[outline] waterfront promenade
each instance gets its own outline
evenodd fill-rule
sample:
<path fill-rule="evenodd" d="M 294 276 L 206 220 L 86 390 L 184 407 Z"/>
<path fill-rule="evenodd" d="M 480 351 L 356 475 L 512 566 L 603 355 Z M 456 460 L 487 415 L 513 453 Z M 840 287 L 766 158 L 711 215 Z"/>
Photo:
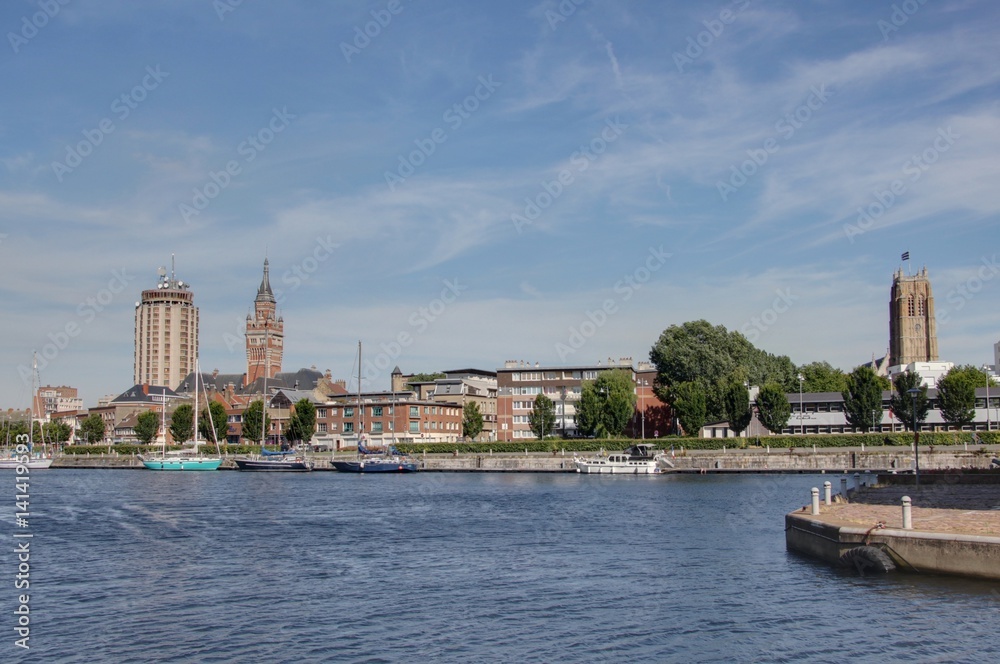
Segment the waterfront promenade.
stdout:
<path fill-rule="evenodd" d="M 899 446 L 871 448 L 826 448 L 768 449 L 759 448 L 722 450 L 676 450 L 670 458 L 675 466 L 674 473 L 801 473 L 908 472 L 913 466 L 913 450 Z M 445 472 L 574 472 L 573 452 L 523 453 L 491 453 L 487 447 L 482 452 L 473 454 L 414 454 L 422 470 Z M 992 459 L 1000 454 L 1000 446 L 985 446 L 965 449 L 962 445 L 952 447 L 920 448 L 921 469 L 989 468 Z M 57 457 L 51 468 L 143 468 L 137 457 L 103 453 L 92 455 L 62 455 Z M 332 470 L 329 463 L 333 455 L 329 452 L 306 455 L 314 461 L 317 470 Z M 337 459 L 355 458 L 353 453 L 337 453 Z M 593 452 L 576 452 L 576 456 L 593 456 Z M 235 467 L 230 459 L 223 467 Z"/>

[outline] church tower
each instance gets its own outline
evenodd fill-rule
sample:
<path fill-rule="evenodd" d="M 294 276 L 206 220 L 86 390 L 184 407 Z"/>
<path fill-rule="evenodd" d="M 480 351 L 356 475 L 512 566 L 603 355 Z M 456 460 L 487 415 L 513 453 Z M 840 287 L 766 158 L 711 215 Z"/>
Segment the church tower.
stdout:
<path fill-rule="evenodd" d="M 269 379 L 281 371 L 283 348 L 283 318 L 276 315 L 277 304 L 269 282 L 269 263 L 265 257 L 263 272 L 263 277 L 255 299 L 253 315 L 248 314 L 246 322 L 247 384 L 251 384 L 266 374 Z"/>
<path fill-rule="evenodd" d="M 914 276 L 904 276 L 902 269 L 895 272 L 891 291 L 889 324 L 890 338 L 890 367 L 909 364 L 915 362 L 933 362 L 939 360 L 933 295 L 926 267 Z"/>

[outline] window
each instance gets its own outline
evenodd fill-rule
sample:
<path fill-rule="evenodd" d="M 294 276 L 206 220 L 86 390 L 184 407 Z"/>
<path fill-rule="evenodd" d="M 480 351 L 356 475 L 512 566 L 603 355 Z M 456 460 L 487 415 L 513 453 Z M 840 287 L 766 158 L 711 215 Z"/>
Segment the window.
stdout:
<path fill-rule="evenodd" d="M 345 418 L 349 418 L 354 417 L 354 408 L 352 407 L 345 407 L 344 410 L 344 416 Z"/>
<path fill-rule="evenodd" d="M 318 433 L 322 434 L 327 432 L 327 424 L 325 423 L 319 423 L 318 426 Z"/>
<path fill-rule="evenodd" d="M 410 417 L 419 417 L 419 407 L 417 406 L 410 406 Z"/>
<path fill-rule="evenodd" d="M 591 371 L 583 371 L 583 380 L 595 380 L 597 377 L 597 371 L 589 370 Z"/>
<path fill-rule="evenodd" d="M 383 415 L 383 407 L 381 406 L 373 406 L 372 409 L 372 416 L 375 417 L 382 417 Z"/>
<path fill-rule="evenodd" d="M 354 423 L 352 422 L 345 422 L 344 425 L 344 433 L 353 433 L 354 431 Z"/>
<path fill-rule="evenodd" d="M 383 425 L 382 422 L 371 422 L 371 433 L 382 433 L 383 429 Z"/>
<path fill-rule="evenodd" d="M 409 423 L 409 432 L 412 433 L 419 433 L 419 422 L 417 421 L 413 421 Z"/>
<path fill-rule="evenodd" d="M 908 316 L 915 316 L 915 309 L 914 296 L 910 295 L 907 299 L 907 306 Z"/>
<path fill-rule="evenodd" d="M 327 412 L 326 408 L 318 408 L 316 413 L 316 417 L 319 419 L 326 419 L 327 417 Z"/>

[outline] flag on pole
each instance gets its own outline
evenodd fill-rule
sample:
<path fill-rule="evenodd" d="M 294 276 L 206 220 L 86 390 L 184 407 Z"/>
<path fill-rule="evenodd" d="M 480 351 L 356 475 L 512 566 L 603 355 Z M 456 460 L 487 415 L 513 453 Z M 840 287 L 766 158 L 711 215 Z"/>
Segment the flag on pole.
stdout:
<path fill-rule="evenodd" d="M 908 252 L 903 252 L 901 258 L 902 261 L 908 261 L 909 259 L 909 252 L 907 251 Z"/>

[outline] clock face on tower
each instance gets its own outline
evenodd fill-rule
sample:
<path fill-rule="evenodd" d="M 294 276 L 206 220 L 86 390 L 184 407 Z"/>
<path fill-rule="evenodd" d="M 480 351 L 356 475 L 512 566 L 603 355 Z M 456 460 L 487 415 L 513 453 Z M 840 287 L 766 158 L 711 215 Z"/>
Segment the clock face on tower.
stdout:
<path fill-rule="evenodd" d="M 915 326 L 915 330 L 916 332 L 920 332 L 922 328 L 921 324 L 917 323 Z"/>

